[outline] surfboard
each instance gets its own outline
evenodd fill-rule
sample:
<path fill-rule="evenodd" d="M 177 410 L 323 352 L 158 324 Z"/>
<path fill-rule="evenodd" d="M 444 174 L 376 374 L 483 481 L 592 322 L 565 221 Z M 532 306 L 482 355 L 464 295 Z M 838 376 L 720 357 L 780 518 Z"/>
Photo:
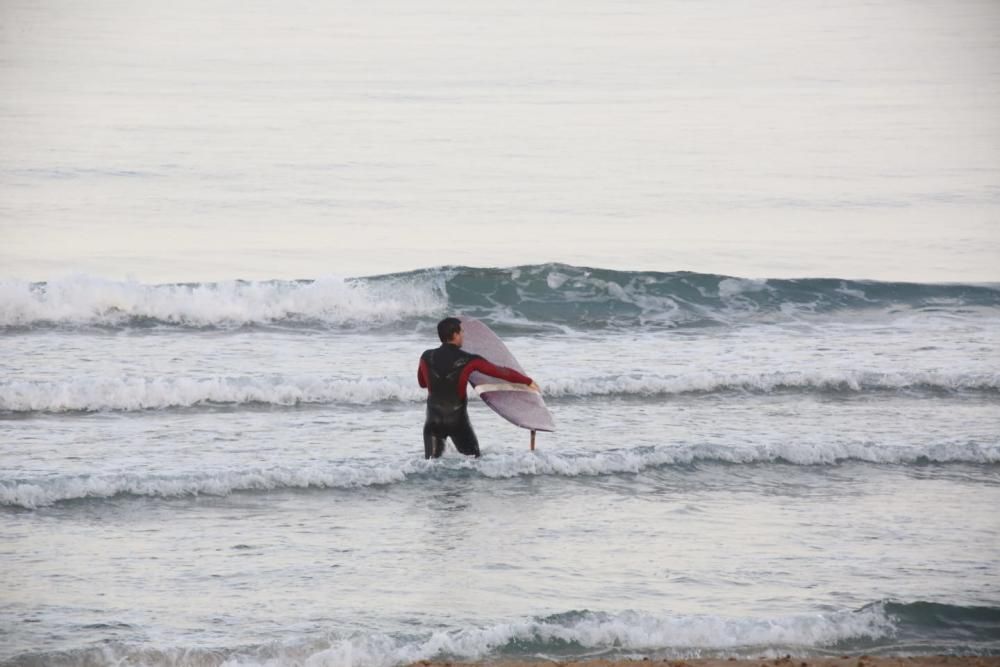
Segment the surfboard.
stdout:
<path fill-rule="evenodd" d="M 481 399 L 493 410 L 508 421 L 520 427 L 534 431 L 554 431 L 556 427 L 540 393 L 524 385 L 512 383 L 474 371 L 470 377 L 470 382 Z M 461 317 L 463 333 L 463 350 L 483 357 L 495 365 L 512 368 L 523 374 L 528 375 L 517 360 L 497 335 L 485 324 L 475 318 Z"/>

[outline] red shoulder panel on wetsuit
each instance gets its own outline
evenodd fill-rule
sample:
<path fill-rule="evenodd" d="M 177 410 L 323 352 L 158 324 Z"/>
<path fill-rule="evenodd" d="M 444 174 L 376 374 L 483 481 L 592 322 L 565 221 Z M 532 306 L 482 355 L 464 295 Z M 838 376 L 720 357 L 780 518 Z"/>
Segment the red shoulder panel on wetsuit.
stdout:
<path fill-rule="evenodd" d="M 419 386 L 423 388 L 428 388 L 428 369 L 426 361 L 422 358 L 421 358 L 419 363 L 417 376 L 418 380 Z"/>

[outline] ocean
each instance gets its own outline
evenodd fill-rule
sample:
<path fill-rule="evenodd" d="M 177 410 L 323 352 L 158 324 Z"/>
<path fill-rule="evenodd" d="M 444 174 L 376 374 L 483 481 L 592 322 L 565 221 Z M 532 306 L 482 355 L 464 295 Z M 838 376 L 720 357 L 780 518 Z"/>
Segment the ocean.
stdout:
<path fill-rule="evenodd" d="M 1000 30 L 996 1 L 639 0 L 290 2 L 5 0 L 0 6 L 0 665 L 140 665 L 392 667 L 417 660 L 1000 654 Z M 424 461 L 418 360 L 446 315 L 478 317 L 496 331 L 541 387 L 559 429 L 530 438 L 472 396 L 469 407 L 484 456 Z"/>
<path fill-rule="evenodd" d="M 5 658 L 19 664 L 378 664 L 435 658 L 868 653 L 1000 652 L 1000 586 L 996 574 L 1000 496 L 1000 285 L 920 284 L 828 279 L 756 280 L 692 273 L 620 272 L 551 264 L 502 269 L 445 268 L 344 280 L 160 284 L 82 280 L 4 285 L 1 409 L 4 446 L 0 498 L 4 531 L 4 598 Z M 470 410 L 484 454 L 474 461 L 450 449 L 441 461 L 422 459 L 423 392 L 415 380 L 419 353 L 436 344 L 435 323 L 448 312 L 475 316 L 492 325 L 542 387 L 559 427 L 529 452 L 527 435 L 472 398 Z"/>

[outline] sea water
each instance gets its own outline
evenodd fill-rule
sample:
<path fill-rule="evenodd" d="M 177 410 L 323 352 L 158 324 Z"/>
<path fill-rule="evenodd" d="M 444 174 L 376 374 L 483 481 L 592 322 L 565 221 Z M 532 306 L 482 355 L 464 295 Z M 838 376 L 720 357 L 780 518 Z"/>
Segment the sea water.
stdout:
<path fill-rule="evenodd" d="M 0 12 L 0 663 L 22 665 L 392 665 L 423 659 L 1000 653 L 1000 189 L 1000 20 L 995 2 L 466 2 L 281 3 L 8 0 Z M 436 343 L 435 322 L 456 313 L 480 318 L 497 331 L 542 389 L 559 428 L 528 451 L 529 435 L 470 399 L 484 457 L 423 460 L 419 354 Z"/>
<path fill-rule="evenodd" d="M 1000 588 L 995 569 L 1000 533 L 1000 382 L 995 353 L 1000 340 L 1000 286 L 805 279 L 758 281 L 695 273 L 615 272 L 561 264 L 502 269 L 445 268 L 359 279 L 152 285 L 90 280 L 3 285 L 2 480 L 5 657 L 26 665 L 116 661 L 216 664 L 390 664 L 415 659 L 616 655 L 756 655 L 760 653 L 997 652 Z M 481 318 L 495 329 L 541 385 L 559 427 L 530 452 L 526 432 L 504 422 L 473 397 L 470 412 L 480 436 L 483 458 L 471 460 L 451 449 L 437 462 L 422 457 L 423 392 L 415 380 L 420 351 L 435 344 L 435 321 L 456 312 Z"/>

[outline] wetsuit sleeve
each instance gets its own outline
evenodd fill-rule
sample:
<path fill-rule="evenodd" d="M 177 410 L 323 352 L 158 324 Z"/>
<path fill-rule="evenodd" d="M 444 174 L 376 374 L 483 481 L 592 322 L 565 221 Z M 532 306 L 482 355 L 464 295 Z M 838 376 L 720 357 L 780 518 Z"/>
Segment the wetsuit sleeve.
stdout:
<path fill-rule="evenodd" d="M 463 371 L 464 380 L 467 380 L 471 372 L 475 371 L 510 382 L 528 385 L 532 384 L 533 380 L 513 369 L 507 367 L 497 366 L 482 358 L 476 358 L 468 363 Z"/>
<path fill-rule="evenodd" d="M 417 375 L 419 386 L 423 388 L 427 388 L 428 384 L 428 370 L 426 361 L 421 357 L 418 368 L 418 373 Z"/>

